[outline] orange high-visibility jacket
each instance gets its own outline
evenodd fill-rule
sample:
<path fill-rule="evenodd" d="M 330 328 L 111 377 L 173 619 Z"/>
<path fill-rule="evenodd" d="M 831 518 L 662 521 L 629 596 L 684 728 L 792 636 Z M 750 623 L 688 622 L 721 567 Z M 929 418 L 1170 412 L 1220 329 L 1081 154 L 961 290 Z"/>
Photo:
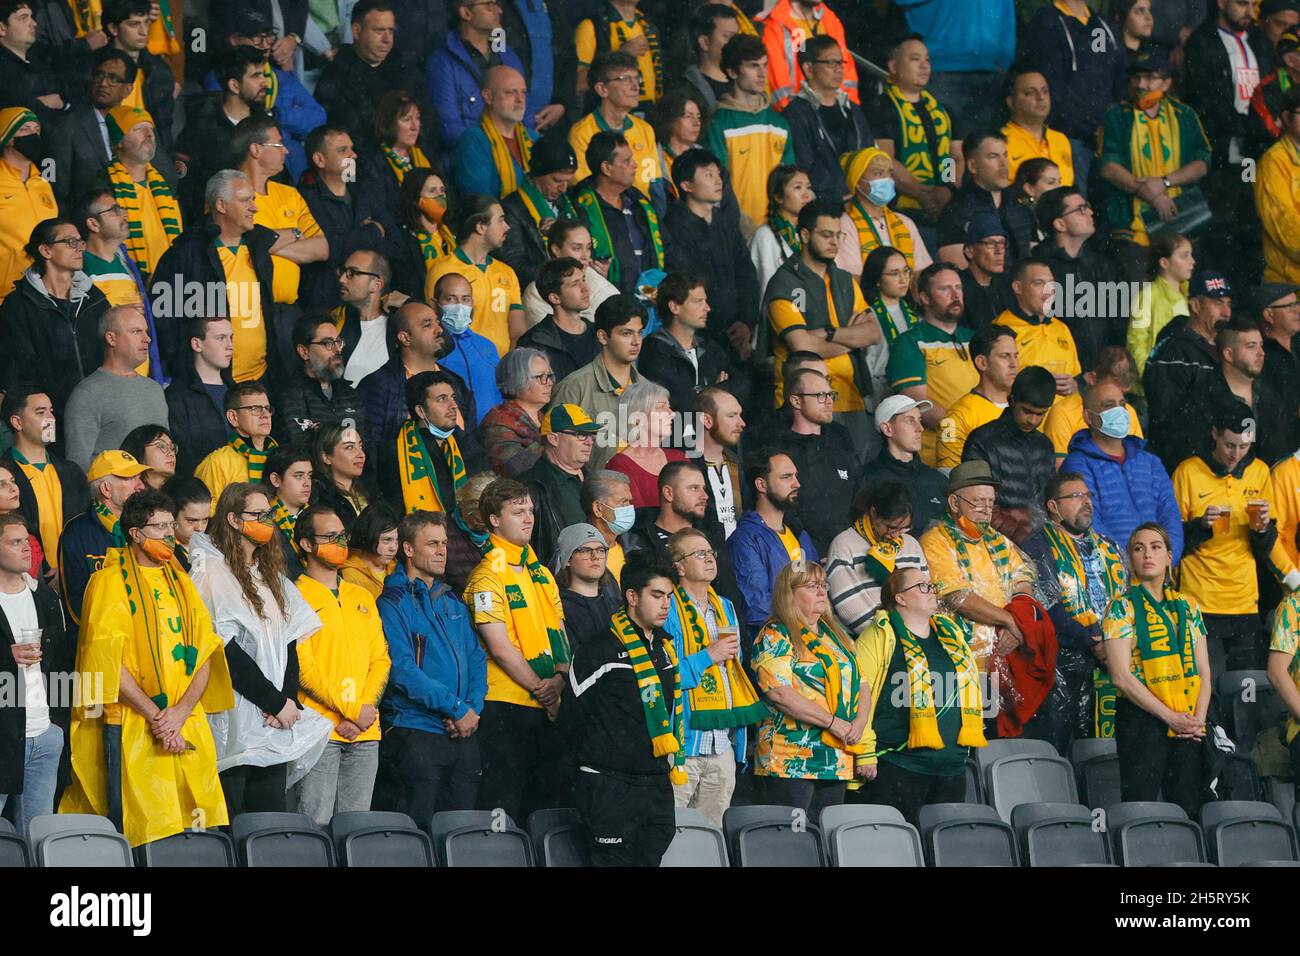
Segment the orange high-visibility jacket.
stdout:
<path fill-rule="evenodd" d="M 762 38 L 768 54 L 768 84 L 775 108 L 783 109 L 788 101 L 801 87 L 803 80 L 802 72 L 797 62 L 797 54 L 805 39 L 807 30 L 802 21 L 794 15 L 790 0 L 780 0 L 764 20 Z M 856 65 L 847 47 L 842 23 L 836 14 L 823 2 L 814 7 L 815 35 L 825 34 L 834 37 L 839 44 L 845 63 L 842 89 L 854 103 L 859 103 L 858 74 Z"/>

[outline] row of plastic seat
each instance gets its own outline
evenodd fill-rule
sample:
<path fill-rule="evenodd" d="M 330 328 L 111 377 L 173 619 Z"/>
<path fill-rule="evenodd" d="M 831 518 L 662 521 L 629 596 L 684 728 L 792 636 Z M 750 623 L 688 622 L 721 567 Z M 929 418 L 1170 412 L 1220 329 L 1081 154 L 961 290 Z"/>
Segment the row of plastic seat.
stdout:
<path fill-rule="evenodd" d="M 979 804 L 938 804 L 921 808 L 918 828 L 907 823 L 897 809 L 888 806 L 846 805 L 827 808 L 815 823 L 789 807 L 765 805 L 729 807 L 721 831 L 696 810 L 677 810 L 677 831 L 661 865 L 669 867 L 1066 866 L 1239 865 L 1300 866 L 1300 808 L 1290 824 L 1271 803 L 1222 800 L 1204 805 L 1199 825 L 1174 804 L 1120 802 L 1100 815 L 1070 802 L 1023 803 L 1013 808 L 1009 823 L 992 807 Z M 535 811 L 522 831 L 508 816 L 475 810 L 437 813 L 423 831 L 405 814 L 381 812 L 339 813 L 325 831 L 298 813 L 254 813 L 235 818 L 229 832 L 191 831 L 140 847 L 134 852 L 106 818 L 86 815 L 51 815 L 33 820 L 25 839 L 0 820 L 0 866 L 155 867 L 532 867 L 580 867 L 589 865 L 588 836 L 575 809 Z"/>

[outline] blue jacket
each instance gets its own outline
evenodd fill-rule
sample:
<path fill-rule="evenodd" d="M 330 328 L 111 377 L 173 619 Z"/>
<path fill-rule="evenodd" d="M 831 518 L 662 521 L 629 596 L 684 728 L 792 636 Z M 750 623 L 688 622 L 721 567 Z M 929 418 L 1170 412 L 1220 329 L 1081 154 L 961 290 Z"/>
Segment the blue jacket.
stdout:
<path fill-rule="evenodd" d="M 58 562 L 65 606 L 73 623 L 79 626 L 82 603 L 90 576 L 102 567 L 108 549 L 113 546 L 113 537 L 103 526 L 93 510 L 88 510 L 66 522 L 60 536 Z"/>
<path fill-rule="evenodd" d="M 736 529 L 725 543 L 732 561 L 737 583 L 744 602 L 745 619 L 751 638 L 769 619 L 772 588 L 779 572 L 790 563 L 790 557 L 777 534 L 770 530 L 755 510 L 744 511 L 738 522 Z M 797 535 L 807 561 L 819 561 L 818 555 L 809 535 L 800 529 Z"/>
<path fill-rule="evenodd" d="M 450 155 L 462 134 L 479 122 L 483 110 L 482 89 L 484 77 L 469 55 L 458 32 L 449 31 L 443 46 L 436 49 L 430 54 L 426 66 L 427 87 L 439 121 L 443 147 Z M 521 60 L 513 50 L 507 48 L 499 54 L 503 65 L 512 67 L 527 77 Z M 530 130 L 534 129 L 535 102 L 531 89 L 523 124 Z"/>
<path fill-rule="evenodd" d="M 272 114 L 282 135 L 286 149 L 286 166 L 292 183 L 296 183 L 306 170 L 308 165 L 303 143 L 309 132 L 326 123 L 326 112 L 292 72 L 277 69 L 275 71 L 278 89 Z M 209 73 L 205 81 L 205 90 L 216 91 L 220 88 L 214 73 Z"/>
<path fill-rule="evenodd" d="M 487 689 L 486 655 L 471 624 L 468 610 L 442 581 L 430 589 L 422 582 L 409 580 L 402 565 L 388 577 L 377 603 L 392 664 L 387 688 L 380 705 L 382 724 L 444 735 L 443 719 L 460 719 L 471 709 L 481 714 Z"/>
<path fill-rule="evenodd" d="M 506 0 L 512 3 L 525 28 L 529 46 L 531 74 L 526 76 L 528 83 L 528 100 L 533 114 L 539 106 L 549 105 L 556 99 L 553 80 L 554 56 L 552 47 L 554 31 L 551 17 L 546 5 L 546 0 Z"/>
<path fill-rule="evenodd" d="M 452 351 L 438 360 L 442 367 L 455 373 L 467 384 L 474 396 L 475 428 L 480 423 L 489 410 L 502 403 L 503 399 L 496 384 L 495 375 L 500 359 L 495 346 L 490 340 L 471 330 L 459 335 L 455 334 L 444 328 L 453 345 Z M 462 408 L 462 414 L 468 413 Z"/>
<path fill-rule="evenodd" d="M 1081 473 L 1091 495 L 1094 509 L 1092 529 L 1114 541 L 1123 553 L 1133 531 L 1139 524 L 1149 521 L 1158 522 L 1170 535 L 1174 564 L 1180 560 L 1183 549 L 1183 530 L 1182 519 L 1170 478 L 1159 458 L 1145 450 L 1147 442 L 1132 435 L 1124 439 L 1125 460 L 1122 465 L 1100 450 L 1087 430 L 1082 430 L 1074 435 L 1060 470 Z"/>
<path fill-rule="evenodd" d="M 1049 124 L 1072 138 L 1085 140 L 1091 150 L 1106 112 L 1112 101 L 1117 81 L 1122 80 L 1127 60 L 1117 27 L 1093 11 L 1086 26 L 1049 3 L 1039 9 L 1025 31 L 1027 58 L 1045 75 L 1051 91 L 1052 109 Z"/>
<path fill-rule="evenodd" d="M 678 613 L 678 600 L 675 594 L 671 598 L 670 612 L 663 628 L 672 638 L 678 659 L 678 680 L 682 690 L 683 722 L 685 729 L 686 757 L 698 756 L 702 731 L 691 729 L 691 706 L 688 691 L 698 686 L 704 674 L 714 664 L 707 650 L 702 650 L 693 655 L 686 655 L 685 643 Z M 744 764 L 747 735 L 747 727 L 742 727 L 731 730 L 734 755 L 737 763 Z M 728 625 L 739 626 L 739 620 L 733 604 L 727 598 L 718 596 Z"/>
<path fill-rule="evenodd" d="M 983 0 L 977 3 L 970 0 L 898 0 L 897 5 L 904 8 L 910 30 L 924 36 L 935 72 L 993 71 L 1006 69 L 1014 57 L 1017 23 L 1013 0 Z"/>
<path fill-rule="evenodd" d="M 500 197 L 503 191 L 501 177 L 493 160 L 487 136 L 480 124 L 476 123 L 465 131 L 457 142 L 453 151 L 452 174 L 455 187 L 460 196 L 477 193 Z M 512 159 L 517 181 L 522 183 L 526 172 L 518 162 Z"/>

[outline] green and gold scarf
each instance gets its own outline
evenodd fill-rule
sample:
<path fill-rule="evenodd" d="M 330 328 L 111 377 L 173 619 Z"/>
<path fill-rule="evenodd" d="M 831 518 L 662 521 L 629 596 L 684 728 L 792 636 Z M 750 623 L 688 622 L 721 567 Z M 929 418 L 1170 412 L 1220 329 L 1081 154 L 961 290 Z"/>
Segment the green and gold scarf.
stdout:
<path fill-rule="evenodd" d="M 593 184 L 588 180 L 579 186 L 575 196 L 576 204 L 584 210 L 593 240 L 593 255 L 597 258 L 607 258 L 611 261 L 608 278 L 611 283 L 617 285 L 621 276 L 620 262 L 614 254 L 614 245 L 601 206 L 601 201 Z M 645 269 L 663 269 L 665 263 L 664 244 L 658 215 L 653 206 L 639 191 L 633 189 L 634 199 L 646 216 L 652 247 L 653 261 L 645 263 Z"/>
<path fill-rule="evenodd" d="M 952 126 L 949 114 L 928 91 L 921 90 L 920 102 L 930 117 L 936 139 L 932 149 L 917 104 L 906 99 L 895 82 L 886 86 L 886 94 L 898 115 L 901 129 L 901 142 L 895 144 L 895 156 L 908 171 L 924 185 L 941 185 L 943 172 L 937 165 L 950 155 Z M 909 197 L 899 196 L 898 208 L 919 209 L 921 203 Z"/>
<path fill-rule="evenodd" d="M 277 443 L 272 439 L 268 437 L 265 442 L 265 448 L 260 451 L 251 445 L 243 436 L 236 434 L 229 443 L 230 447 L 243 456 L 247 463 L 248 469 L 248 480 L 254 482 L 261 482 L 263 475 L 264 467 L 270 450 L 276 447 Z"/>
<path fill-rule="evenodd" d="M 428 168 L 430 164 L 425 156 L 418 146 L 410 146 L 410 157 L 403 156 L 390 146 L 382 145 L 381 149 L 399 185 L 404 181 L 405 175 L 415 168 L 419 167 Z"/>
<path fill-rule="evenodd" d="M 526 177 L 519 185 L 517 192 L 535 226 L 540 229 L 542 222 L 562 218 L 577 219 L 577 213 L 567 195 L 562 193 L 555 203 L 548 202 L 530 179 Z"/>
<path fill-rule="evenodd" d="M 779 213 L 774 213 L 769 218 L 769 224 L 782 243 L 794 253 L 800 252 L 802 247 L 796 226 Z"/>
<path fill-rule="evenodd" d="M 121 548 L 126 546 L 126 538 L 121 529 L 119 516 L 114 514 L 100 500 L 95 500 L 92 505 L 93 510 L 102 527 L 112 536 L 112 547 Z"/>
<path fill-rule="evenodd" d="M 122 207 L 128 218 L 129 234 L 125 242 L 126 251 L 144 276 L 150 272 L 147 255 L 138 189 L 145 188 L 151 193 L 165 234 L 169 244 L 182 232 L 182 217 L 178 201 L 170 186 L 152 164 L 146 166 L 146 180 L 144 184 L 135 184 L 122 162 L 116 161 L 108 166 L 107 171 L 117 203 Z"/>
<path fill-rule="evenodd" d="M 886 344 L 891 345 L 902 334 L 920 323 L 921 317 L 912 306 L 907 296 L 899 299 L 899 307 L 907 324 L 907 329 L 899 330 L 881 295 L 877 295 L 871 303 L 871 307 L 876 316 L 886 340 Z"/>
<path fill-rule="evenodd" d="M 675 682 L 671 713 L 647 641 L 627 616 L 626 610 L 620 609 L 611 617 L 611 630 L 624 646 L 638 686 L 648 734 L 656 757 L 674 756 L 669 776 L 673 784 L 684 784 L 688 782 L 684 768 L 685 748 L 682 743 L 683 731 L 683 709 L 680 681 Z M 662 645 L 674 669 L 677 670 L 677 658 L 671 641 L 663 641 Z"/>
<path fill-rule="evenodd" d="M 908 629 L 897 611 L 889 611 L 887 617 L 895 637 L 902 646 L 907 669 L 909 733 L 907 749 L 944 749 L 944 744 L 938 725 L 931 670 L 925 653 L 918 640 Z M 936 615 L 930 618 L 932 632 L 950 658 L 958 675 L 961 725 L 957 741 L 958 746 L 987 747 L 983 726 L 983 709 L 978 668 L 964 632 L 956 621 L 945 615 Z"/>
<path fill-rule="evenodd" d="M 874 535 L 868 515 L 863 515 L 852 526 L 868 544 L 868 550 L 864 559 L 867 572 L 875 582 L 883 584 L 895 570 L 897 557 L 901 550 L 902 542 L 901 538 L 878 538 Z"/>
<path fill-rule="evenodd" d="M 720 665 L 715 663 L 705 670 L 698 685 L 689 690 L 692 730 L 711 730 L 735 728 L 757 723 L 767 716 L 768 709 L 754 689 L 739 659 L 731 658 Z M 674 591 L 674 605 L 683 639 L 683 647 L 687 657 L 706 649 L 710 643 L 707 622 L 689 595 L 679 585 Z M 711 587 L 708 593 L 708 600 L 717 621 L 724 625 L 729 622 L 720 599 Z M 732 700 L 729 707 L 722 677 L 724 671 Z"/>
<path fill-rule="evenodd" d="M 1188 625 L 1190 611 L 1185 601 L 1170 588 L 1165 588 L 1163 601 L 1154 601 L 1143 585 L 1133 585 L 1128 594 L 1133 606 L 1133 618 L 1135 638 L 1135 656 L 1138 662 L 1137 676 L 1154 696 L 1175 712 L 1194 714 L 1201 681 L 1194 655 L 1193 642 Z M 1166 736 L 1176 736 L 1171 727 Z"/>
<path fill-rule="evenodd" d="M 514 192 L 519 188 L 520 180 L 514 159 L 504 138 L 491 120 L 488 112 L 484 110 L 480 122 L 480 126 L 484 133 L 488 142 L 492 160 L 501 183 L 498 195 L 505 196 Z M 514 138 L 520 153 L 522 170 L 526 178 L 531 162 L 531 139 L 522 123 L 516 123 L 514 131 Z"/>
<path fill-rule="evenodd" d="M 987 549 L 995 571 L 1001 580 L 1004 594 L 1009 596 L 1012 591 L 1012 572 L 1006 538 L 990 524 L 980 530 L 980 542 Z M 949 513 L 944 513 L 939 526 L 952 544 L 960 567 L 968 582 L 973 582 L 969 546 L 964 533 Z"/>
<path fill-rule="evenodd" d="M 270 502 L 273 520 L 292 548 L 294 544 L 293 535 L 296 527 L 297 513 L 291 513 L 279 497 L 275 495 Z"/>
<path fill-rule="evenodd" d="M 146 693 L 159 708 L 166 709 L 170 704 L 163 679 L 164 657 L 184 663 L 187 676 L 193 675 L 197 665 L 198 648 L 193 639 L 197 631 L 196 610 L 191 604 L 186 590 L 178 579 L 174 561 L 163 564 L 161 568 L 167 588 L 182 614 L 165 622 L 167 631 L 179 640 L 171 648 L 165 647 L 164 622 L 159 619 L 158 606 L 141 580 L 140 568 L 130 545 L 118 549 L 118 559 L 125 586 L 129 609 L 138 646 L 147 646 L 155 680 L 151 687 L 148 678 L 148 670 L 142 667 L 137 677 Z"/>

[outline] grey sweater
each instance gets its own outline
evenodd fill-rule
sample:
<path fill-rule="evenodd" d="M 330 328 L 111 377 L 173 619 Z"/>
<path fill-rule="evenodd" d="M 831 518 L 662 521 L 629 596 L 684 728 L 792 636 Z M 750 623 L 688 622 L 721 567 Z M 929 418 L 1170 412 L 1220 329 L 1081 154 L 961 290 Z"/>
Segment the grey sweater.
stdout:
<path fill-rule="evenodd" d="M 129 432 L 140 425 L 153 424 L 168 427 L 168 410 L 163 388 L 150 378 L 134 374 L 126 377 L 111 373 L 100 367 L 76 386 L 67 403 L 64 418 L 64 431 L 67 458 L 86 470 L 95 455 L 103 450 L 120 448 L 122 441 Z"/>

